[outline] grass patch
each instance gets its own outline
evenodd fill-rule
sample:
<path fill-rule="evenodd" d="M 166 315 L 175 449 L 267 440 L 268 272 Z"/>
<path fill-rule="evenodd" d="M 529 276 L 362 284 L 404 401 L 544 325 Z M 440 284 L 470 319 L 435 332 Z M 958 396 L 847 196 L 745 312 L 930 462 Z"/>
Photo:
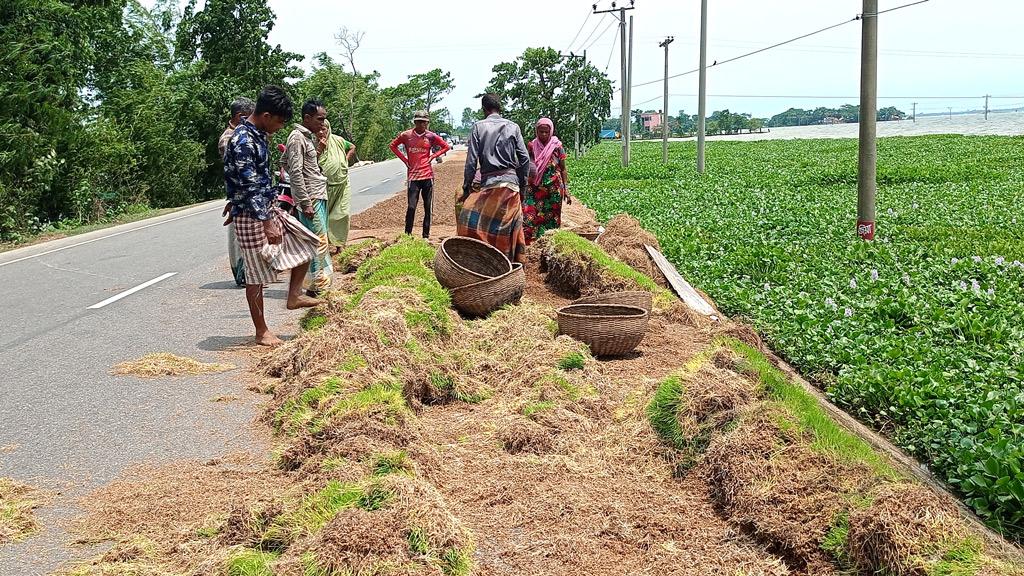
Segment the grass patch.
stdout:
<path fill-rule="evenodd" d="M 582 370 L 585 365 L 585 357 L 583 353 L 577 351 L 571 353 L 559 360 L 558 364 L 558 368 L 564 371 Z"/>
<path fill-rule="evenodd" d="M 467 576 L 471 573 L 472 567 L 472 563 L 469 555 L 462 551 L 457 549 L 452 548 L 447 550 L 442 554 L 441 561 L 441 568 L 445 576 Z"/>
<path fill-rule="evenodd" d="M 274 576 L 274 572 L 271 568 L 272 563 L 279 558 L 280 554 L 273 552 L 268 552 L 251 549 L 243 549 L 232 556 L 227 564 L 227 576 Z"/>
<path fill-rule="evenodd" d="M 441 393 L 449 396 L 456 401 L 474 404 L 480 403 L 488 398 L 488 394 L 484 392 L 468 392 L 458 385 L 456 381 L 449 376 L 439 372 L 432 372 L 430 375 L 430 381 L 432 386 Z"/>
<path fill-rule="evenodd" d="M 263 542 L 270 549 L 282 548 L 302 537 L 314 534 L 319 531 L 342 510 L 358 507 L 368 511 L 380 510 L 394 495 L 377 483 L 359 484 L 330 481 L 322 489 L 305 497 L 296 508 L 283 514 L 276 519 L 264 534 Z"/>
<path fill-rule="evenodd" d="M 661 439 L 670 446 L 678 450 L 684 450 L 688 446 L 689 440 L 682 430 L 679 420 L 679 414 L 683 406 L 685 389 L 681 376 L 674 375 L 667 378 L 660 383 L 653 397 L 646 410 L 647 417 L 652 427 Z"/>
<path fill-rule="evenodd" d="M 829 530 L 822 541 L 821 548 L 831 556 L 838 566 L 845 569 L 852 568 L 848 552 L 848 538 L 850 526 L 849 521 L 849 511 L 843 511 L 837 516 Z"/>
<path fill-rule="evenodd" d="M 368 366 L 368 364 L 364 356 L 358 353 L 352 352 L 338 367 L 339 372 L 354 372 L 361 368 Z"/>
<path fill-rule="evenodd" d="M 280 432 L 297 433 L 311 423 L 319 412 L 319 408 L 342 392 L 344 383 L 340 378 L 329 378 L 318 386 L 308 389 L 296 398 L 287 401 L 274 415 L 273 422 L 275 429 Z"/>
<path fill-rule="evenodd" d="M 526 405 L 522 408 L 521 412 L 524 416 L 529 417 L 540 412 L 550 410 L 554 408 L 556 404 L 552 401 L 540 401 L 536 402 L 533 402 Z"/>
<path fill-rule="evenodd" d="M 798 385 L 792 382 L 767 359 L 762 353 L 748 345 L 727 337 L 723 342 L 743 359 L 759 380 L 762 394 L 774 401 L 788 412 L 802 431 L 809 433 L 814 437 L 811 448 L 835 457 L 844 462 L 861 463 L 872 469 L 876 475 L 889 480 L 899 480 L 900 474 L 866 442 L 837 424 L 823 409 L 816 398 Z"/>
<path fill-rule="evenodd" d="M 425 241 L 406 236 L 397 243 L 385 249 L 377 256 L 367 261 L 360 266 L 357 273 L 358 291 L 353 297 L 353 305 L 358 304 L 368 291 L 379 286 L 396 286 L 410 288 L 418 292 L 425 302 L 426 309 L 409 310 L 406 314 L 406 320 L 410 327 L 421 327 L 430 336 L 450 335 L 452 327 L 452 321 L 449 314 L 451 302 L 449 293 L 436 280 L 429 264 L 433 259 L 436 250 Z"/>
<path fill-rule="evenodd" d="M 226 372 L 235 369 L 236 365 L 221 363 L 203 363 L 194 359 L 169 353 L 152 353 L 135 360 L 120 363 L 113 367 L 113 375 L 129 375 L 147 378 L 166 376 L 191 376 L 203 374 Z"/>
<path fill-rule="evenodd" d="M 381 416 L 386 423 L 396 424 L 400 418 L 409 412 L 402 390 L 402 384 L 395 380 L 384 380 L 375 383 L 353 394 L 335 400 L 332 406 L 310 422 L 310 430 L 315 433 L 321 431 L 325 425 L 335 418 L 343 418 L 354 413 L 363 412 L 374 412 Z"/>
<path fill-rule="evenodd" d="M 0 545 L 7 543 L 20 541 L 38 529 L 38 525 L 31 511 L 40 504 L 37 491 L 26 485 L 16 482 L 9 478 L 0 477 Z"/>
<path fill-rule="evenodd" d="M 299 320 L 299 327 L 304 331 L 314 331 L 323 327 L 327 322 L 327 317 L 323 314 L 314 310 L 311 310 Z"/>
<path fill-rule="evenodd" d="M 412 462 L 405 451 L 397 451 L 378 455 L 374 458 L 372 466 L 372 472 L 374 476 L 383 476 L 391 474 L 400 474 L 413 475 L 414 471 Z"/>

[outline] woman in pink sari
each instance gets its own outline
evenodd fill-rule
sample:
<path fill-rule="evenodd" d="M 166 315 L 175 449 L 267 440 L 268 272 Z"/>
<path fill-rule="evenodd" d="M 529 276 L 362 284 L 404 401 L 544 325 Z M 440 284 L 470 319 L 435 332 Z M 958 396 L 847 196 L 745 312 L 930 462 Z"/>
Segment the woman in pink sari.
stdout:
<path fill-rule="evenodd" d="M 562 202 L 572 203 L 567 188 L 566 154 L 561 142 L 554 134 L 553 122 L 547 118 L 541 118 L 537 123 L 535 129 L 535 139 L 530 142 L 528 148 L 531 159 L 529 185 L 523 200 L 523 213 L 524 231 L 527 244 L 540 237 L 546 232 L 560 227 Z"/>

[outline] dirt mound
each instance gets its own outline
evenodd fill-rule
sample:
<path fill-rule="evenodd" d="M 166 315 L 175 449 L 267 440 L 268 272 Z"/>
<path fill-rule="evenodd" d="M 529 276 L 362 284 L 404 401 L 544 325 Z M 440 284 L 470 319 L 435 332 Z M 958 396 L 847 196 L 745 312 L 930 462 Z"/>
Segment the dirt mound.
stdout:
<path fill-rule="evenodd" d="M 844 464 L 810 449 L 811 442 L 785 414 L 762 405 L 754 405 L 736 430 L 714 437 L 705 455 L 706 472 L 711 484 L 713 497 L 727 518 L 767 545 L 769 549 L 784 558 L 791 567 L 812 574 L 834 574 L 834 559 L 822 548 L 826 536 L 848 506 L 847 496 L 864 491 L 872 477 L 870 469 Z"/>
<path fill-rule="evenodd" d="M 448 153 L 441 164 L 433 164 L 434 182 L 432 220 L 432 226 L 455 226 L 455 207 L 457 196 L 461 197 L 466 151 L 454 151 Z M 351 217 L 352 230 L 404 229 L 404 223 L 407 206 L 407 200 L 403 184 L 399 184 L 398 194 L 378 203 L 364 211 Z M 414 225 L 414 234 L 421 230 L 423 216 L 422 201 L 417 209 L 416 219 Z"/>
<path fill-rule="evenodd" d="M 668 283 L 664 276 L 653 262 L 645 248 L 645 244 L 661 250 L 660 244 L 655 236 L 644 229 L 637 220 L 627 214 L 619 214 L 610 219 L 604 226 L 606 230 L 598 237 L 597 242 L 607 253 L 630 266 L 639 272 L 653 279 L 663 287 L 668 287 Z"/>
<path fill-rule="evenodd" d="M 968 533 L 953 507 L 924 487 L 908 484 L 894 484 L 881 487 L 870 495 L 871 503 L 864 508 L 855 509 L 850 513 L 847 550 L 850 558 L 856 566 L 878 572 L 885 571 L 901 575 L 924 576 L 935 573 L 937 565 L 944 562 L 948 565 L 958 560 L 973 562 L 968 557 L 977 556 L 980 550 L 980 543 L 968 541 Z M 958 550 L 960 557 L 945 557 L 951 549 Z"/>
<path fill-rule="evenodd" d="M 380 254 L 381 251 L 394 242 L 394 240 L 384 240 L 373 238 L 358 241 L 353 243 L 340 252 L 335 258 L 335 271 L 345 275 L 356 271 L 361 264 L 370 259 Z"/>

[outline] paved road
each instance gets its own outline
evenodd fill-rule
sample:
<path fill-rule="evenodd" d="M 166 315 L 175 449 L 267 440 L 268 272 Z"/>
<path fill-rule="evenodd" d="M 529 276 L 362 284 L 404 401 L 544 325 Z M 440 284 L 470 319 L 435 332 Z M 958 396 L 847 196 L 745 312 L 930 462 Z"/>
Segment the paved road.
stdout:
<path fill-rule="evenodd" d="M 234 376 L 146 380 L 110 376 L 112 365 L 147 353 L 166 351 L 213 361 L 223 349 L 250 340 L 252 329 L 242 291 L 235 287 L 227 263 L 225 230 L 221 225 L 221 200 L 157 218 L 0 254 L 0 281 L 5 291 L 0 307 L 0 473 L 62 494 L 41 515 L 47 526 L 43 533 L 20 544 L 0 548 L 0 575 L 9 576 L 46 574 L 59 562 L 71 558 L 60 523 L 74 513 L 73 499 L 112 479 L 133 463 L 180 458 L 205 458 L 237 450 L 265 448 L 252 424 L 258 399 L 245 393 Z M 403 188 L 405 166 L 394 160 L 352 170 L 353 212 L 359 212 Z M 301 313 L 284 310 L 285 284 L 268 287 L 268 322 L 286 334 L 288 327 Z M 159 278 L 157 282 L 99 308 L 98 304 Z M 244 397 L 240 402 L 214 403 L 211 399 L 224 393 Z"/>

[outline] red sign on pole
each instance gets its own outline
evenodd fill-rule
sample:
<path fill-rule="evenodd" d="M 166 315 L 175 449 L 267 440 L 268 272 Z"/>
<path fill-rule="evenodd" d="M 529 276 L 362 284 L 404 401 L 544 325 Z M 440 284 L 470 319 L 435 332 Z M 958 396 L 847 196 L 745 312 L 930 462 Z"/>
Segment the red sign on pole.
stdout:
<path fill-rule="evenodd" d="M 873 240 L 875 233 L 875 221 L 858 221 L 857 228 L 857 233 L 862 240 Z"/>

